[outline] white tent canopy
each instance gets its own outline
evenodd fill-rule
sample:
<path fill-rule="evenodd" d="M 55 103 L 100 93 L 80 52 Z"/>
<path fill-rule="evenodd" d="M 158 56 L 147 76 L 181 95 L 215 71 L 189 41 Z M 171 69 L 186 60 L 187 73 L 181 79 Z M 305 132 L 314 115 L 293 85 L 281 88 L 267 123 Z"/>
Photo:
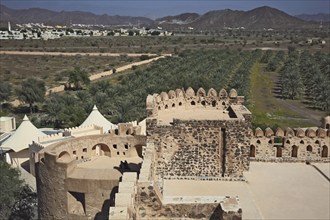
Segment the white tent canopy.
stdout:
<path fill-rule="evenodd" d="M 7 140 L 2 143 L 0 147 L 3 148 L 7 148 L 11 149 L 16 152 L 29 148 L 29 146 L 33 141 L 38 142 L 38 137 L 47 136 L 43 132 L 39 131 L 29 120 L 27 116 L 25 115 L 23 119 L 23 121 L 14 133 Z"/>
<path fill-rule="evenodd" d="M 113 124 L 105 118 L 98 110 L 96 106 L 94 105 L 93 109 L 89 116 L 87 118 L 81 125 L 82 126 L 86 126 L 93 125 L 93 124 L 98 126 L 103 127 L 103 132 L 105 133 L 109 131 L 111 129 L 116 129 L 117 127 L 118 126 Z"/>

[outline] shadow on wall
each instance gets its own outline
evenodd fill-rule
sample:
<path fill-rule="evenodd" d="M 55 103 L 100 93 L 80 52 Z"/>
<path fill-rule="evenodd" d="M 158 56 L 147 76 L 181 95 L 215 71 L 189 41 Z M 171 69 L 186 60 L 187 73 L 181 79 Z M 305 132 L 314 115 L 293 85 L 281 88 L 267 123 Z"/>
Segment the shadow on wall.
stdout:
<path fill-rule="evenodd" d="M 140 172 L 140 168 L 141 170 L 142 163 L 129 163 L 125 160 L 123 161 L 121 161 L 120 166 L 115 166 L 114 169 L 118 170 L 122 175 L 125 172 L 135 172 L 139 174 Z"/>
<path fill-rule="evenodd" d="M 222 210 L 220 206 L 219 204 L 212 214 L 209 219 L 212 220 L 219 220 L 223 219 L 222 216 Z"/>
<path fill-rule="evenodd" d="M 115 206 L 115 194 L 118 193 L 118 186 L 117 186 L 113 188 L 110 194 L 110 198 L 104 201 L 103 205 L 102 206 L 101 212 L 99 212 L 96 214 L 94 219 L 97 220 L 108 220 L 109 218 L 109 212 L 110 206 Z"/>
<path fill-rule="evenodd" d="M 21 164 L 21 167 L 25 170 L 30 173 L 30 161 L 28 160 L 26 161 Z"/>

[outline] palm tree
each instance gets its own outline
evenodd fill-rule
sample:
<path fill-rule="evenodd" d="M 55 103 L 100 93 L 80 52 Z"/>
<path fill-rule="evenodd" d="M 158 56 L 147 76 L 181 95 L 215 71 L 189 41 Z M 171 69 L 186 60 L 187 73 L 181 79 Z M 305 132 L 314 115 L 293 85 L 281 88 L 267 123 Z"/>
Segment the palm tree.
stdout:
<path fill-rule="evenodd" d="M 18 98 L 22 101 L 29 104 L 31 115 L 34 111 L 34 107 L 33 104 L 36 102 L 40 102 L 44 101 L 44 99 L 46 91 L 45 83 L 43 81 L 36 78 L 29 78 L 23 81 L 21 86 L 17 91 Z"/>
<path fill-rule="evenodd" d="M 70 83 L 74 84 L 74 88 L 77 90 L 82 89 L 82 84 L 89 84 L 90 82 L 90 80 L 86 71 L 81 69 L 78 67 L 77 67 L 72 71 L 70 72 L 69 77 L 69 83 L 72 84 Z"/>
<path fill-rule="evenodd" d="M 285 98 L 296 99 L 302 96 L 304 91 L 304 87 L 302 79 L 300 74 L 296 66 L 291 66 L 289 67 L 288 67 L 283 75 L 282 80 L 282 93 Z"/>
<path fill-rule="evenodd" d="M 2 108 L 2 103 L 8 100 L 9 100 L 9 98 L 11 94 L 11 86 L 8 82 L 0 81 L 0 112 Z"/>

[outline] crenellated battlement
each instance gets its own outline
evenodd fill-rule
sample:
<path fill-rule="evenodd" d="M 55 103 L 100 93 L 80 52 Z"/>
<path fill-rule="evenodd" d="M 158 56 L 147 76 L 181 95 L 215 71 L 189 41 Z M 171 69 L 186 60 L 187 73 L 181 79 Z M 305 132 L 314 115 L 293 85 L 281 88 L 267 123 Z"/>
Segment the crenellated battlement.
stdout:
<path fill-rule="evenodd" d="M 284 129 L 278 128 L 274 131 L 270 128 L 263 130 L 260 128 L 256 128 L 250 141 L 250 160 L 263 161 L 290 162 L 300 162 L 309 161 L 326 162 L 330 162 L 330 130 L 322 123 L 325 128 L 320 127 L 298 128 L 288 128 Z"/>
<path fill-rule="evenodd" d="M 64 133 L 55 133 L 57 134 L 52 134 L 45 136 L 38 137 L 38 143 L 43 143 L 53 141 L 59 140 L 63 138 L 65 136 Z"/>
<path fill-rule="evenodd" d="M 321 138 L 330 137 L 330 130 L 325 129 L 321 128 L 309 127 L 311 128 L 293 128 L 293 129 L 289 127 L 284 130 L 280 128 L 276 128 L 275 133 L 271 128 L 267 128 L 264 130 L 258 127 L 253 133 L 255 138 L 256 137 L 265 137 L 269 138 L 274 136 L 279 137 L 284 137 L 291 138 L 289 137 L 309 138 L 314 138 L 316 137 Z"/>
<path fill-rule="evenodd" d="M 148 117 L 153 116 L 157 116 L 158 112 L 163 110 L 177 108 L 193 109 L 196 108 L 212 108 L 220 110 L 225 110 L 231 105 L 242 105 L 244 102 L 244 96 L 238 96 L 236 89 L 231 89 L 229 93 L 224 89 L 221 89 L 218 93 L 214 88 L 210 88 L 207 93 L 203 88 L 199 88 L 196 93 L 190 86 L 186 91 L 183 89 L 170 90 L 169 92 L 162 92 L 159 94 L 148 95 L 146 101 L 147 111 Z"/>
<path fill-rule="evenodd" d="M 93 125 L 82 126 L 69 128 L 64 130 L 63 135 L 64 136 L 72 136 L 76 137 L 88 135 L 101 134 L 103 134 L 103 128 L 99 126 L 92 124 Z"/>

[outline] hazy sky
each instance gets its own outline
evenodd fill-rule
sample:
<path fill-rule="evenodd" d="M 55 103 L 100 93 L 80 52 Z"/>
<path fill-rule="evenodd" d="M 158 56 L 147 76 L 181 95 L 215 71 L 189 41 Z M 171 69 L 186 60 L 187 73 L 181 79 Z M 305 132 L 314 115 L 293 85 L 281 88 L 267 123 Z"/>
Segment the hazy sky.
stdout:
<path fill-rule="evenodd" d="M 101 1 L 81 0 L 68 0 L 64 1 L 56 0 L 44 0 L 40 1 L 24 0 L 0 0 L 1 3 L 11 8 L 18 9 L 24 9 L 34 7 L 46 8 L 51 10 L 60 11 L 73 11 L 75 10 L 92 12 L 96 14 L 123 15 L 142 16 L 156 18 L 168 15 L 174 15 L 186 12 L 196 12 L 201 14 L 211 10 L 231 9 L 236 10 L 248 10 L 265 5 L 279 9 L 289 14 L 294 15 L 305 13 L 310 14 L 321 13 L 329 13 L 330 9 L 330 0 L 276 0 L 270 1 L 234 0 L 210 0 L 160 0 L 147 1 L 137 0 L 105 0 Z"/>

